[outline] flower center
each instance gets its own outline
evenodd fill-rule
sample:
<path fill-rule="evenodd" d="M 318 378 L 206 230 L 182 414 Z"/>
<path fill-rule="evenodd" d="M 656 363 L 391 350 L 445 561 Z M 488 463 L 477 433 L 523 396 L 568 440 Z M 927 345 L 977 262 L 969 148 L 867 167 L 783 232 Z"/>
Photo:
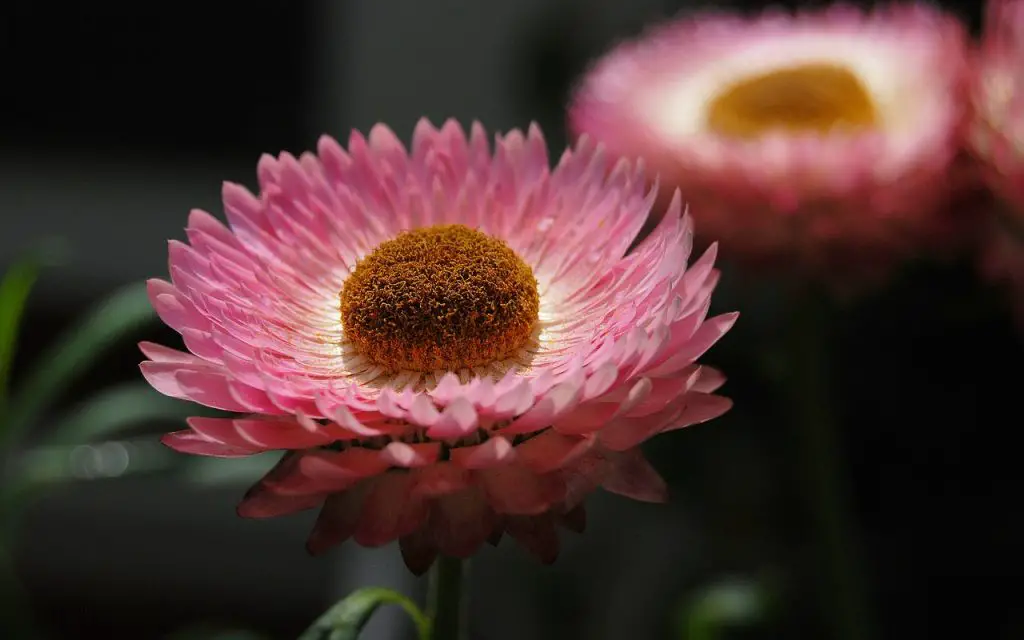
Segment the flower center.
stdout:
<path fill-rule="evenodd" d="M 730 137 L 754 138 L 776 128 L 796 132 L 826 133 L 835 129 L 857 130 L 873 126 L 877 121 L 877 112 L 869 93 L 857 76 L 845 67 L 824 63 L 810 63 L 745 78 L 727 87 L 711 100 L 707 114 L 707 123 L 711 130 Z"/>
<path fill-rule="evenodd" d="M 368 256 L 360 260 L 344 284 L 340 296 L 344 335 L 366 357 L 389 371 L 410 370 L 424 372 L 475 367 L 506 358 L 522 346 L 531 335 L 539 313 L 539 293 L 531 268 L 502 241 L 461 224 L 434 226 L 405 232 L 377 246 Z"/>

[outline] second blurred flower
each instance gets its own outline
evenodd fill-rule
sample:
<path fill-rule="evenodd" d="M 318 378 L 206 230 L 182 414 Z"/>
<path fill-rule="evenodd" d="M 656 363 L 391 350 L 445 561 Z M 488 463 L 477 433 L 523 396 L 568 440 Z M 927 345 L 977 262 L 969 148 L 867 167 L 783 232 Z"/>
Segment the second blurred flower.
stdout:
<path fill-rule="evenodd" d="M 926 6 L 895 6 L 868 13 L 842 6 L 794 15 L 769 12 L 755 19 L 716 14 L 686 18 L 658 27 L 639 40 L 621 45 L 593 67 L 576 92 L 570 116 L 573 131 L 601 140 L 614 154 L 643 158 L 658 173 L 667 193 L 680 186 L 702 233 L 721 240 L 726 256 L 750 265 L 791 268 L 829 280 L 864 279 L 885 272 L 895 259 L 948 243 L 953 227 L 947 213 L 958 182 L 952 174 L 964 118 L 963 93 L 966 74 L 966 35 L 958 21 Z"/>
<path fill-rule="evenodd" d="M 988 4 L 982 45 L 973 79 L 972 90 L 973 121 L 968 138 L 970 148 L 979 161 L 986 182 L 999 197 L 1000 202 L 992 208 L 996 215 L 988 216 L 988 227 L 982 252 L 982 267 L 988 277 L 1006 285 L 1017 305 L 1018 318 L 1024 322 L 1024 90 L 1024 3 L 1019 0 L 994 0 Z"/>

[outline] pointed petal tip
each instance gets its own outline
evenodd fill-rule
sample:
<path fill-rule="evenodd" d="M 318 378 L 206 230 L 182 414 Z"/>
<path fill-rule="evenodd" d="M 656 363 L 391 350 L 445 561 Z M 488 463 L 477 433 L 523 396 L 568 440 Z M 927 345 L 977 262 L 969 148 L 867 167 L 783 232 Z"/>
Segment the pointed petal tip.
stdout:
<path fill-rule="evenodd" d="M 422 532 L 399 539 L 399 544 L 401 555 L 406 566 L 415 576 L 422 576 L 431 568 L 437 556 L 437 551 L 424 538 Z"/>
<path fill-rule="evenodd" d="M 307 553 L 312 557 L 320 557 L 327 553 L 333 546 L 324 540 L 314 532 L 307 539 L 304 546 Z"/>
<path fill-rule="evenodd" d="M 421 577 L 427 573 L 433 565 L 435 558 L 432 558 L 428 561 L 422 561 L 418 559 L 410 559 L 404 556 L 403 555 L 403 560 L 406 566 L 413 575 L 417 577 Z"/>
<path fill-rule="evenodd" d="M 161 444 L 173 450 L 178 451 L 177 447 L 175 445 L 180 434 L 187 434 L 193 432 L 186 430 L 180 431 L 162 434 L 159 438 Z"/>
<path fill-rule="evenodd" d="M 220 224 L 218 220 L 211 214 L 202 209 L 196 208 L 192 208 L 189 212 L 187 219 L 187 226 L 191 228 L 198 228 L 214 224 Z"/>
<path fill-rule="evenodd" d="M 734 326 L 738 319 L 740 315 L 740 311 L 734 311 L 730 312 L 724 313 L 719 316 L 722 320 L 723 324 L 726 325 L 726 331 L 730 329 Z"/>

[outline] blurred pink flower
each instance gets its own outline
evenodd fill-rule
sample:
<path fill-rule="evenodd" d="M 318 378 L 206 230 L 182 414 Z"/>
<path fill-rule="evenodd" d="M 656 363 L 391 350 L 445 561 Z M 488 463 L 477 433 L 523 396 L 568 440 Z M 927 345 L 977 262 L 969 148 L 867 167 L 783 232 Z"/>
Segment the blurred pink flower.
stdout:
<path fill-rule="evenodd" d="M 982 255 L 982 270 L 988 277 L 1005 285 L 1014 298 L 1020 319 L 1024 322 L 1024 3 L 1019 0 L 994 0 L 988 3 L 982 42 L 976 62 L 972 88 L 973 120 L 968 139 L 971 150 L 979 161 L 986 182 L 1002 201 L 1000 206 L 993 206 Z"/>
<path fill-rule="evenodd" d="M 868 12 L 842 5 L 794 14 L 768 12 L 754 19 L 713 13 L 687 17 L 657 27 L 635 41 L 622 44 L 596 63 L 578 87 L 570 112 L 571 129 L 603 143 L 617 155 L 643 158 L 659 175 L 666 194 L 679 187 L 690 206 L 700 234 L 722 240 L 725 257 L 760 267 L 783 268 L 825 280 L 861 279 L 884 275 L 896 261 L 925 249 L 945 249 L 959 241 L 960 220 L 950 212 L 950 199 L 963 189 L 957 157 L 965 119 L 964 98 L 968 71 L 966 35 L 959 21 L 925 5 L 892 6 Z"/>
<path fill-rule="evenodd" d="M 734 324 L 736 313 L 707 317 L 717 275 L 714 246 L 688 268 L 692 226 L 677 197 L 655 231 L 627 254 L 654 201 L 640 170 L 621 160 L 611 171 L 601 151 L 586 143 L 565 152 L 553 170 L 539 129 L 498 136 L 492 153 L 482 126 L 474 125 L 468 135 L 451 120 L 439 130 L 421 120 L 408 151 L 389 129 L 378 124 L 366 138 L 354 132 L 345 151 L 331 137 L 320 138 L 317 154 L 263 156 L 258 164 L 259 196 L 228 182 L 222 190 L 229 228 L 201 210 L 190 213 L 187 243 L 170 241 L 170 282 L 151 280 L 150 297 L 161 318 L 181 334 L 191 354 L 144 342 L 142 372 L 156 389 L 170 396 L 244 415 L 233 419 L 193 418 L 187 430 L 165 435 L 164 442 L 181 453 L 234 458 L 272 450 L 287 451 L 276 467 L 248 492 L 238 509 L 242 516 L 262 518 L 322 507 L 307 546 L 316 553 L 350 538 L 367 547 L 398 541 L 412 571 L 425 572 L 438 553 L 464 558 L 507 532 L 546 562 L 559 552 L 555 524 L 582 530 L 584 497 L 598 487 L 640 500 L 660 501 L 666 486 L 637 449 L 650 436 L 715 418 L 728 410 L 731 401 L 713 394 L 725 378 L 694 362 Z"/>

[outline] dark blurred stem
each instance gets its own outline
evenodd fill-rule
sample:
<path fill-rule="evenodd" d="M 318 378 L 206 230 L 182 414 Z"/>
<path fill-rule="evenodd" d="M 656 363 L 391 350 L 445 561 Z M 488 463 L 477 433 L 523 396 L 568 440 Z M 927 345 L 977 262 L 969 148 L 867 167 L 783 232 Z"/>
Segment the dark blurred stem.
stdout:
<path fill-rule="evenodd" d="M 38 637 L 34 629 L 27 598 L 19 579 L 13 551 L 19 523 L 19 510 L 15 494 L 10 491 L 0 492 L 0 636 L 14 638 L 29 638 Z"/>
<path fill-rule="evenodd" d="M 431 620 L 430 640 L 468 640 L 468 620 L 467 595 L 465 591 L 465 584 L 468 571 L 468 561 L 442 556 L 436 562 L 430 577 L 428 600 L 428 614 Z"/>
<path fill-rule="evenodd" d="M 833 323 L 828 299 L 814 291 L 806 291 L 793 300 L 795 315 L 791 323 L 792 337 L 789 348 L 791 375 L 788 391 L 792 400 L 792 419 L 798 442 L 802 484 L 813 521 L 820 562 L 827 581 L 822 592 L 826 614 L 836 640 L 874 640 L 869 615 L 866 586 L 861 567 L 856 520 L 851 511 L 851 498 L 846 481 L 847 472 L 839 441 L 838 426 L 831 407 L 832 395 L 830 361 Z"/>

